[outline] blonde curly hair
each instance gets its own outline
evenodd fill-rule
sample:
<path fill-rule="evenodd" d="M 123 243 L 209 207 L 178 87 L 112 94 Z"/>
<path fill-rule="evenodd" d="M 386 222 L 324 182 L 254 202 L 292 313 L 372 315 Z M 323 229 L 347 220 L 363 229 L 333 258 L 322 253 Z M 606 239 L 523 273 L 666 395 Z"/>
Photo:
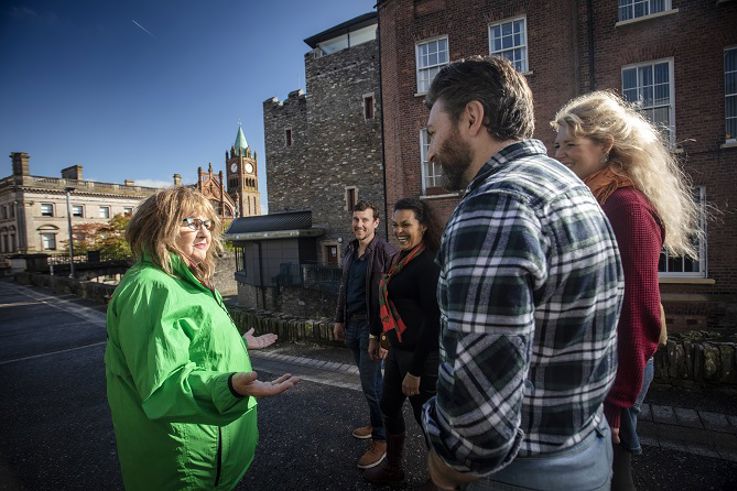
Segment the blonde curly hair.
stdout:
<path fill-rule="evenodd" d="M 223 251 L 221 238 L 222 224 L 209 200 L 199 192 L 191 188 L 180 186 L 164 189 L 147 198 L 137 209 L 126 230 L 126 238 L 135 257 L 140 259 L 145 253 L 151 256 L 152 262 L 169 274 L 173 274 L 170 256 L 170 252 L 176 253 L 186 259 L 183 253 L 176 245 L 176 239 L 179 234 L 184 218 L 194 214 L 201 215 L 212 221 L 211 242 L 204 261 L 194 266 L 193 272 L 199 280 L 208 283 L 215 272 L 216 258 Z"/>
<path fill-rule="evenodd" d="M 671 152 L 662 134 L 631 105 L 610 91 L 596 91 L 573 99 L 559 110 L 551 124 L 556 131 L 562 126 L 566 126 L 571 136 L 588 138 L 598 144 L 611 145 L 608 165 L 615 166 L 632 180 L 636 188 L 644 194 L 653 206 L 665 230 L 664 246 L 670 254 L 697 258 L 698 253 L 691 240 L 704 234 L 698 225 L 698 208 L 694 200 L 692 186 L 690 181 Z"/>

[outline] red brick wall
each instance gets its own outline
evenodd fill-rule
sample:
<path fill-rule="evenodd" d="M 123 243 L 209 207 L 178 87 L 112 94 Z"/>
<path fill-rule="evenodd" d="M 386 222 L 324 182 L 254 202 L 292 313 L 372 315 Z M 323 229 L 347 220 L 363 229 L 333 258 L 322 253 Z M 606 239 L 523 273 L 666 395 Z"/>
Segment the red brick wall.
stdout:
<path fill-rule="evenodd" d="M 472 55 L 489 53 L 488 24 L 520 15 L 527 16 L 527 40 L 530 72 L 527 77 L 535 99 L 536 134 L 550 149 L 554 134 L 548 123 L 567 100 L 594 87 L 621 90 L 621 66 L 669 57 L 674 58 L 676 141 L 682 141 L 685 168 L 696 185 L 705 186 L 708 203 L 718 210 L 717 219 L 708 223 L 708 276 L 716 282 L 712 285 L 662 285 L 667 298 L 676 299 L 683 295 L 704 295 L 712 302 L 723 312 L 718 323 L 729 322 L 734 325 L 737 309 L 730 322 L 728 313 L 737 308 L 737 215 L 734 202 L 737 197 L 737 148 L 719 148 L 724 142 L 724 90 L 723 49 L 737 44 L 737 1 L 716 6 L 716 1 L 672 0 L 676 13 L 617 27 L 617 0 L 591 0 L 593 9 L 589 12 L 585 1 L 501 0 L 385 0 L 379 6 L 387 209 L 403 196 L 420 196 L 421 179 L 419 133 L 429 115 L 421 96 L 416 96 L 415 43 L 428 38 L 447 34 L 451 61 Z M 456 199 L 429 199 L 430 204 L 445 218 L 452 212 Z M 590 63 L 589 20 L 593 20 L 593 71 Z M 674 301 L 671 312 L 693 310 Z"/>

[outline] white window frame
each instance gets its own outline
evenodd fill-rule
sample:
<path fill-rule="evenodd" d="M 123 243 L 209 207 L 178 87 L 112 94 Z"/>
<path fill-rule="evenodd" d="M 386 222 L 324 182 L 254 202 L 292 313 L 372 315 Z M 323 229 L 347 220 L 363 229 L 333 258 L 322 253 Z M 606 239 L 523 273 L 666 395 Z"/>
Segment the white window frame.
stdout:
<path fill-rule="evenodd" d="M 85 214 L 84 205 L 75 205 L 73 204 L 71 208 L 72 208 L 72 217 L 80 218 L 84 218 Z M 75 211 L 75 207 L 81 209 L 81 214 L 77 215 Z"/>
<path fill-rule="evenodd" d="M 724 68 L 725 108 L 725 144 L 737 144 L 737 129 L 728 139 L 727 132 L 728 127 L 727 123 L 728 119 L 734 119 L 737 127 L 737 113 L 731 117 L 727 115 L 727 101 L 731 98 L 735 98 L 737 103 L 737 85 L 735 88 L 735 92 L 731 93 L 727 93 L 727 74 L 733 74 L 737 78 L 737 69 L 733 71 L 727 72 L 726 62 L 727 54 L 728 52 L 733 51 L 737 54 L 737 46 L 732 46 L 724 49 Z"/>
<path fill-rule="evenodd" d="M 134 209 L 133 207 L 123 207 L 123 215 L 129 217 L 133 215 Z"/>
<path fill-rule="evenodd" d="M 416 43 L 415 47 L 416 61 L 416 83 L 417 91 L 415 95 L 421 95 L 426 93 L 429 89 L 434 78 L 443 66 L 449 65 L 450 55 L 450 48 L 447 34 L 426 39 Z M 438 63 L 434 65 L 420 66 L 420 62 L 421 58 L 420 53 L 420 47 L 435 42 L 441 41 L 445 39 L 446 49 L 446 61 L 443 63 Z M 432 78 L 422 77 L 421 79 L 421 75 L 431 71 L 435 72 Z M 425 86 L 421 86 L 421 81 L 424 82 Z"/>
<path fill-rule="evenodd" d="M 489 54 L 503 57 L 511 61 L 519 73 L 529 73 L 529 54 L 527 34 L 527 26 L 526 15 L 505 19 L 495 22 L 489 24 L 487 31 L 488 36 Z M 516 22 L 521 20 L 523 22 L 522 45 L 514 45 L 510 48 L 503 48 L 498 51 L 494 50 L 494 38 L 492 32 L 493 28 Z M 518 67 L 514 60 L 505 55 L 506 52 L 512 52 L 517 49 L 522 49 L 524 54 L 521 65 Z M 514 37 L 514 32 L 511 36 Z"/>
<path fill-rule="evenodd" d="M 109 206 L 99 206 L 98 214 L 98 218 L 105 219 L 109 220 L 111 217 L 111 207 Z M 102 211 L 106 210 L 106 212 L 105 213 Z"/>
<path fill-rule="evenodd" d="M 696 198 L 698 209 L 699 228 L 703 231 L 702 239 L 698 243 L 698 271 L 661 271 L 659 266 L 659 278 L 706 278 L 708 270 L 707 253 L 706 207 L 705 186 L 696 186 L 694 189 L 697 194 Z M 665 256 L 666 270 L 667 267 L 669 255 L 665 249 L 661 252 L 661 256 Z M 681 257 L 681 265 L 685 259 Z"/>
<path fill-rule="evenodd" d="M 622 66 L 620 73 L 621 92 L 623 97 L 626 98 L 625 91 L 627 90 L 624 85 L 624 71 L 632 69 L 638 70 L 636 86 L 634 87 L 639 93 L 642 87 L 639 84 L 639 69 L 643 67 L 653 67 L 657 64 L 668 63 L 669 89 L 669 104 L 666 106 L 670 108 L 669 117 L 669 123 L 668 125 L 669 135 L 668 141 L 673 149 L 675 148 L 676 136 L 675 99 L 676 101 L 674 73 L 674 59 L 671 57 Z M 657 108 L 666 107 L 665 105 L 652 106 L 648 107 L 641 107 L 637 101 L 629 101 L 638 106 L 640 111 L 644 111 Z M 655 98 L 654 87 L 654 74 L 653 77 L 653 103 Z"/>
<path fill-rule="evenodd" d="M 56 232 L 48 232 L 44 231 L 40 233 L 41 249 L 45 251 L 53 251 L 57 250 Z M 46 242 L 50 244 L 53 242 L 53 247 L 46 247 Z"/>
<path fill-rule="evenodd" d="M 41 203 L 40 206 L 40 212 L 42 217 L 53 217 L 56 215 L 55 212 L 55 207 L 53 203 Z M 51 211 L 51 214 L 45 214 L 44 209 L 45 205 L 46 206 L 50 207 Z"/>
<path fill-rule="evenodd" d="M 428 189 L 433 188 L 441 188 L 443 183 L 443 178 L 442 169 L 440 165 L 433 162 L 429 162 L 427 158 L 430 142 L 426 128 L 421 128 L 419 135 L 421 173 L 421 187 L 423 195 L 427 194 Z"/>
<path fill-rule="evenodd" d="M 663 9 L 656 12 L 652 12 L 651 4 L 656 0 L 625 0 L 626 3 L 623 7 L 621 4 L 622 0 L 618 0 L 617 5 L 617 18 L 619 22 L 625 22 L 648 18 L 665 14 L 672 10 L 672 0 L 662 0 L 664 5 Z M 640 15 L 635 15 L 635 4 L 642 4 L 647 6 L 647 13 Z M 622 18 L 622 8 L 624 7 L 630 9 L 632 15 L 626 18 Z"/>

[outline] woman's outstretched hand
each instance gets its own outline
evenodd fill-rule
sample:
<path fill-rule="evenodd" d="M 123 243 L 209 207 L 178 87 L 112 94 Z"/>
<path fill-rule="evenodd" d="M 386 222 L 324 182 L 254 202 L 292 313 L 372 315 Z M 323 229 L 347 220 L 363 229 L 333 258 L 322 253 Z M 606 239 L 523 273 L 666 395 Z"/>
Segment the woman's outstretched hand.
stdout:
<path fill-rule="evenodd" d="M 239 372 L 232 376 L 231 382 L 234 390 L 239 394 L 243 396 L 266 397 L 277 395 L 291 388 L 299 382 L 299 378 L 287 373 L 276 379 L 270 382 L 264 382 L 257 379 L 257 373 L 253 371 L 249 372 Z"/>
<path fill-rule="evenodd" d="M 246 341 L 248 349 L 262 349 L 272 345 L 277 341 L 278 337 L 276 334 L 271 333 L 267 333 L 260 336 L 253 336 L 254 328 L 250 328 L 243 336 Z"/>

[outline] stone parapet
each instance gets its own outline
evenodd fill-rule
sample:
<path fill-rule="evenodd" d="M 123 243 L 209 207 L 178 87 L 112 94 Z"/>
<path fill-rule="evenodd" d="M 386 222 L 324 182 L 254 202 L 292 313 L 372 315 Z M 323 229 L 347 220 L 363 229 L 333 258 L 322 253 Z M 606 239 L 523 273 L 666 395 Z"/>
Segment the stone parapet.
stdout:
<path fill-rule="evenodd" d="M 251 309 L 235 306 L 228 306 L 232 318 L 241 333 L 245 333 L 249 328 L 254 328 L 256 335 L 267 333 L 274 333 L 278 335 L 280 341 L 307 341 L 322 344 L 342 345 L 342 342 L 336 340 L 333 335 L 334 320 L 329 318 L 309 319 L 292 316 L 277 312 Z"/>
<path fill-rule="evenodd" d="M 710 337 L 710 333 L 695 331 L 682 336 L 676 335 L 671 337 L 666 346 L 658 350 L 655 356 L 655 376 L 657 380 L 676 385 L 691 386 L 722 385 L 737 386 L 737 335 L 721 339 Z"/>

